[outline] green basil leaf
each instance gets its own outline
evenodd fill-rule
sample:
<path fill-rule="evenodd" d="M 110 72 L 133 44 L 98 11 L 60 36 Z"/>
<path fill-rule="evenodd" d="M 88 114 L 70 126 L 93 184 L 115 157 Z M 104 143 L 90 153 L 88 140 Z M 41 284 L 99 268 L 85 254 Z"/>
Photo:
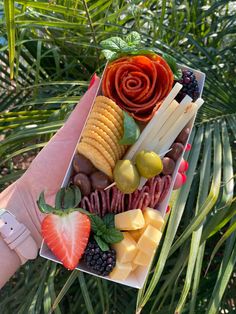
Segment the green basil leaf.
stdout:
<path fill-rule="evenodd" d="M 92 216 L 89 216 L 91 223 L 92 230 L 94 231 L 94 233 L 100 232 L 98 233 L 103 234 L 107 229 L 105 224 L 101 218 L 99 216 L 95 215 L 90 215 Z"/>
<path fill-rule="evenodd" d="M 103 221 L 105 224 L 107 228 L 113 228 L 115 227 L 114 218 L 115 215 L 111 213 L 106 214 L 103 218 Z"/>
<path fill-rule="evenodd" d="M 98 245 L 101 249 L 103 251 L 108 251 L 109 249 L 109 248 L 108 244 L 103 241 L 100 237 L 95 235 L 94 238 Z"/>
<path fill-rule="evenodd" d="M 47 204 L 46 203 L 44 195 L 44 192 L 41 192 L 41 193 L 38 200 L 37 199 L 37 204 L 41 212 L 46 213 L 46 214 L 53 213 L 55 210 L 55 208 Z"/>
<path fill-rule="evenodd" d="M 131 145 L 135 143 L 139 137 L 140 135 L 140 130 L 136 122 L 135 121 L 127 112 L 123 111 L 124 118 L 123 121 L 123 137 L 119 140 L 119 144 L 124 145 Z"/>
<path fill-rule="evenodd" d="M 102 50 L 102 52 L 107 60 L 110 60 L 116 58 L 117 54 L 115 51 L 107 50 L 109 49 L 106 49 Z"/>
<path fill-rule="evenodd" d="M 126 37 L 125 40 L 128 44 L 130 46 L 138 46 L 141 42 L 141 37 L 139 33 L 135 31 L 132 31 L 134 32 L 130 32 Z"/>
<path fill-rule="evenodd" d="M 118 37 L 112 37 L 105 40 L 101 41 L 100 45 L 101 45 L 103 49 L 118 52 L 122 51 L 126 46 L 127 48 L 127 44 L 122 38 Z"/>
<path fill-rule="evenodd" d="M 115 243 L 119 242 L 124 239 L 122 232 L 118 230 L 115 228 L 109 228 L 106 233 L 105 233 L 101 236 L 103 240 L 107 243 Z"/>
<path fill-rule="evenodd" d="M 181 71 L 178 67 L 175 59 L 171 56 L 169 54 L 163 53 L 162 56 L 163 57 L 170 67 L 174 75 L 175 80 L 179 80 L 182 76 L 182 72 Z"/>

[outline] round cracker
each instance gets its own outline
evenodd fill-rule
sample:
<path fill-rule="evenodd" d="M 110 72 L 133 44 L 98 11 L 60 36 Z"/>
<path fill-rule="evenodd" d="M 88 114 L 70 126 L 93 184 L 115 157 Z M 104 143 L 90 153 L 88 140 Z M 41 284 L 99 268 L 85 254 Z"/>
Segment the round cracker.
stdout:
<path fill-rule="evenodd" d="M 80 142 L 77 147 L 77 151 L 91 161 L 96 168 L 101 171 L 107 175 L 112 179 L 113 178 L 112 171 L 111 167 L 105 158 L 95 147 L 83 142 Z"/>
<path fill-rule="evenodd" d="M 93 109 L 93 113 L 94 112 L 98 113 L 104 116 L 110 120 L 118 130 L 121 135 L 123 134 L 123 125 L 117 118 L 115 114 L 115 116 L 112 114 L 106 109 L 102 108 L 98 106 L 97 106 Z"/>
<path fill-rule="evenodd" d="M 96 132 L 90 130 L 86 130 L 83 134 L 83 135 L 82 139 L 86 138 L 90 138 L 95 140 L 97 142 L 103 146 L 104 150 L 105 150 L 110 154 L 114 161 L 118 160 L 117 159 L 115 154 L 110 145 Z"/>
<path fill-rule="evenodd" d="M 98 142 L 95 139 L 87 137 L 83 137 L 81 142 L 84 143 L 86 143 L 96 148 L 104 157 L 112 168 L 112 170 L 115 166 L 116 161 L 113 159 L 109 152 L 105 150 L 103 146 Z"/>
<path fill-rule="evenodd" d="M 108 111 L 115 119 L 119 121 L 119 123 L 123 129 L 123 117 L 121 117 L 117 111 L 105 103 L 99 102 L 95 102 L 94 107 L 93 105 L 93 110 L 97 111 L 99 109 L 103 109 Z"/>
<path fill-rule="evenodd" d="M 112 108 L 119 114 L 122 119 L 123 119 L 123 112 L 122 110 L 115 102 L 108 98 L 104 96 L 97 96 L 95 100 L 95 104 L 97 102 L 105 103 L 106 104 Z"/>
<path fill-rule="evenodd" d="M 86 128 L 91 125 L 92 125 L 96 126 L 100 128 L 105 132 L 107 133 L 110 138 L 111 138 L 114 143 L 118 145 L 118 140 L 119 142 L 120 137 L 117 136 L 117 132 L 115 135 L 114 131 L 114 127 L 113 130 L 111 129 L 105 124 L 101 121 L 91 117 L 90 116 L 87 122 Z"/>
<path fill-rule="evenodd" d="M 118 146 L 116 141 L 115 143 L 110 136 L 101 128 L 95 125 L 87 125 L 84 131 L 83 132 L 82 137 L 85 136 L 92 137 L 90 136 L 91 132 L 95 132 L 96 133 L 101 137 L 104 139 L 104 140 L 109 146 L 114 153 L 116 159 L 117 161 L 120 157 L 120 151 L 117 146 Z M 108 131 L 110 131 L 109 129 Z"/>
<path fill-rule="evenodd" d="M 88 121 L 93 118 L 94 119 L 103 122 L 108 128 L 112 130 L 112 131 L 115 135 L 117 139 L 117 143 L 121 137 L 123 132 L 116 127 L 113 122 L 109 120 L 106 116 L 104 116 L 101 114 L 96 112 L 92 112 L 90 115 L 89 119 Z"/>

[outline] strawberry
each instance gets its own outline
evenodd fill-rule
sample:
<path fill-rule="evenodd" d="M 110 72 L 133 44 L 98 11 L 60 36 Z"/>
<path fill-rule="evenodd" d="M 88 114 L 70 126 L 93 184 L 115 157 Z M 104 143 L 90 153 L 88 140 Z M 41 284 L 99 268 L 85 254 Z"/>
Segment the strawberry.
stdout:
<path fill-rule="evenodd" d="M 44 213 L 48 214 L 42 221 L 41 229 L 43 238 L 48 246 L 54 254 L 63 264 L 67 269 L 72 270 L 76 268 L 86 248 L 88 241 L 91 227 L 90 220 L 86 214 L 79 212 L 83 210 L 79 208 L 75 208 L 79 203 L 81 199 L 81 194 L 78 187 L 71 187 L 67 189 L 61 188 L 56 195 L 56 206 L 55 208 L 45 203 L 44 193 L 41 193 L 38 201 L 37 202 L 39 209 Z"/>
<path fill-rule="evenodd" d="M 86 215 L 76 211 L 71 212 L 71 213 L 63 215 L 50 214 L 45 217 L 42 223 L 41 227 L 42 235 L 46 243 L 51 250 L 54 254 L 63 264 L 67 269 L 72 270 L 76 268 L 78 264 L 80 259 L 84 252 L 87 245 L 90 233 L 90 220 Z"/>

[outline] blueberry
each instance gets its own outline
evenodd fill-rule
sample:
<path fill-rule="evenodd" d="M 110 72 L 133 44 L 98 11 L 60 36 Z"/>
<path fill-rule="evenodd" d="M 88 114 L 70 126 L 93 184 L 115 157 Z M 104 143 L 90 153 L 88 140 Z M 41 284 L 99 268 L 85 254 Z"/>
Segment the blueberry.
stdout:
<path fill-rule="evenodd" d="M 96 263 L 95 259 L 94 261 L 93 259 L 90 263 L 90 265 L 94 266 Z"/>

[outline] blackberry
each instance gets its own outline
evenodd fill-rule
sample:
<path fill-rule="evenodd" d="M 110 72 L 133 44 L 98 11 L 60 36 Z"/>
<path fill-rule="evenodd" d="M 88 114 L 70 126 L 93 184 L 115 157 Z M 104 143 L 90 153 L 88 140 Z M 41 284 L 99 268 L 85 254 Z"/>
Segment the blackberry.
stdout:
<path fill-rule="evenodd" d="M 200 94 L 199 92 L 199 88 L 197 80 L 195 76 L 192 71 L 188 70 L 183 70 L 182 73 L 182 77 L 179 81 L 179 83 L 183 85 L 183 87 L 180 91 L 176 97 L 176 99 L 179 103 L 186 95 L 188 95 L 194 100 L 192 101 L 196 101 Z"/>
<path fill-rule="evenodd" d="M 84 253 L 84 260 L 88 268 L 93 271 L 99 275 L 106 276 L 112 271 L 116 264 L 116 252 L 114 249 L 110 249 L 107 251 L 102 251 L 95 240 L 93 239 L 89 241 L 89 242 Z"/>

